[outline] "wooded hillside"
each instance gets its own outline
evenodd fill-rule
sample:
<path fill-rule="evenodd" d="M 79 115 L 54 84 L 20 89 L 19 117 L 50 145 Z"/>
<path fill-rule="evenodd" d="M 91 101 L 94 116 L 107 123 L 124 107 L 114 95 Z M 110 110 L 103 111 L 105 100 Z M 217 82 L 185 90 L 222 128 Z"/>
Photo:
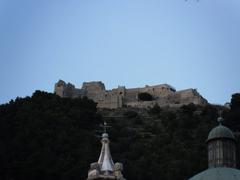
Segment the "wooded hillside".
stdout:
<path fill-rule="evenodd" d="M 100 136 L 103 129 L 99 126 L 105 119 L 110 127 L 108 130 L 111 142 L 110 146 L 112 155 L 114 161 L 122 162 L 124 166 L 124 175 L 127 180 L 156 180 L 160 179 L 169 180 L 184 180 L 207 168 L 207 154 L 205 141 L 210 130 L 217 125 L 217 118 L 219 108 L 223 110 L 223 117 L 226 119 L 225 124 L 236 132 L 240 132 L 240 95 L 236 94 L 232 96 L 231 109 L 227 109 L 223 107 L 209 106 L 202 107 L 191 104 L 177 109 L 167 108 L 162 109 L 156 106 L 151 109 L 137 109 L 129 108 L 113 110 L 97 110 L 94 102 L 86 98 L 79 98 L 75 99 L 61 98 L 53 94 L 39 91 L 36 91 L 31 97 L 19 98 L 6 104 L 0 105 L 0 179 L 13 180 L 25 179 L 26 180 L 48 179 L 65 180 L 82 180 L 86 179 L 90 163 L 97 161 L 101 149 Z"/>

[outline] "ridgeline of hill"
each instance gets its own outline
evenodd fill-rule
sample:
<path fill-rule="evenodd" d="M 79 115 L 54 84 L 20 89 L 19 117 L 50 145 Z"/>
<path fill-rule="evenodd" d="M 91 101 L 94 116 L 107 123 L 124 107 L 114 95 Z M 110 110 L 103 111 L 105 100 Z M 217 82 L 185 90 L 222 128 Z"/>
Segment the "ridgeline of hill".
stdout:
<path fill-rule="evenodd" d="M 112 155 L 114 161 L 122 162 L 124 166 L 124 176 L 129 180 L 154 180 L 158 179 L 173 180 L 184 180 L 201 171 L 207 168 L 207 154 L 205 141 L 209 132 L 217 123 L 218 110 L 222 109 L 226 125 L 236 132 L 240 132 L 240 94 L 233 94 L 231 102 L 231 109 L 227 109 L 223 107 L 209 105 L 204 107 L 197 106 L 190 104 L 177 109 L 167 108 L 162 109 L 156 106 L 151 109 L 139 109 L 129 108 L 113 110 L 102 109 L 98 111 L 94 102 L 86 98 L 78 98 L 74 99 L 62 98 L 50 93 L 36 91 L 31 97 L 19 98 L 6 104 L 0 105 L 0 179 L 5 180 L 18 180 L 22 179 L 29 180 L 47 179 L 68 180 L 82 180 L 86 179 L 90 163 L 97 161 L 101 148 L 100 137 L 102 129 L 99 126 L 105 119 L 111 127 L 108 130 L 111 142 L 110 146 Z M 237 136 L 238 146 L 238 150 L 240 150 L 239 136 Z"/>

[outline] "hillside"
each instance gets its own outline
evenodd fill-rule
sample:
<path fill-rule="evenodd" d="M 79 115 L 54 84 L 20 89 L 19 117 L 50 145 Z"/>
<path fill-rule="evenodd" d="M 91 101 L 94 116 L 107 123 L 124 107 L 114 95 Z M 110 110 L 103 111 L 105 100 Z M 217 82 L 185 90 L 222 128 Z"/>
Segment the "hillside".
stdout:
<path fill-rule="evenodd" d="M 223 109 L 223 115 L 226 120 L 226 124 L 236 132 L 240 130 L 239 122 L 240 118 L 240 101 L 239 94 L 233 95 L 231 109 L 227 109 L 209 105 L 204 107 L 198 106 L 192 104 L 183 106 L 180 108 L 168 108 L 162 109 L 157 106 L 150 109 L 143 109 L 125 108 L 113 110 L 103 109 L 97 110 L 96 103 L 86 98 L 78 98 L 74 99 L 62 98 L 50 93 L 36 91 L 31 97 L 19 98 L 6 104 L 0 106 L 0 179 L 10 180 L 27 179 L 31 180 L 42 179 L 64 179 L 81 180 L 86 179 L 90 163 L 97 161 L 100 152 L 101 146 L 99 137 L 103 131 L 99 125 L 105 120 L 111 126 L 108 130 L 111 142 L 110 146 L 113 160 L 122 162 L 124 166 L 124 176 L 129 180 L 154 180 L 158 179 L 173 180 L 184 180 L 202 170 L 207 168 L 207 155 L 205 141 L 211 128 L 217 124 L 216 120 L 219 108 Z M 239 137 L 237 139 L 239 143 Z"/>

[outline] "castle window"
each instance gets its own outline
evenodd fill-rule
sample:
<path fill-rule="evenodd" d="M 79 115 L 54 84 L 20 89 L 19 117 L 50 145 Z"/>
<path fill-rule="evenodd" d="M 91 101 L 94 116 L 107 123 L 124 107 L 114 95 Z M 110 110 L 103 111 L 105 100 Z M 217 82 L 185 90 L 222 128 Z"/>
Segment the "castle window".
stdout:
<path fill-rule="evenodd" d="M 121 95 L 122 93 L 123 92 L 118 93 Z"/>

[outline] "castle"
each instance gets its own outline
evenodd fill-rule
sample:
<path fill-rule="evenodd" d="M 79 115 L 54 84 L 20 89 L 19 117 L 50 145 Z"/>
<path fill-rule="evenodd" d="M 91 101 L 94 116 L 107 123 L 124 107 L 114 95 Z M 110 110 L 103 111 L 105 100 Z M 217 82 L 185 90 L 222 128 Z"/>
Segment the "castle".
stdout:
<path fill-rule="evenodd" d="M 188 89 L 177 91 L 171 86 L 167 84 L 163 84 L 152 86 L 147 85 L 144 87 L 127 89 L 125 86 L 118 86 L 117 88 L 110 90 L 106 90 L 104 84 L 100 81 L 84 82 L 81 89 L 75 88 L 74 84 L 64 82 L 63 80 L 59 80 L 55 85 L 54 92 L 61 97 L 68 97 L 73 98 L 86 96 L 96 102 L 98 108 L 105 108 L 114 109 L 124 107 L 136 107 L 140 108 L 153 107 L 156 103 L 160 106 L 166 106 L 177 107 L 188 104 L 192 103 L 198 105 L 205 105 L 209 102 L 205 99 L 198 93 L 196 89 Z M 148 100 L 146 101 L 139 99 L 139 94 L 146 93 L 152 95 L 152 100 Z"/>

